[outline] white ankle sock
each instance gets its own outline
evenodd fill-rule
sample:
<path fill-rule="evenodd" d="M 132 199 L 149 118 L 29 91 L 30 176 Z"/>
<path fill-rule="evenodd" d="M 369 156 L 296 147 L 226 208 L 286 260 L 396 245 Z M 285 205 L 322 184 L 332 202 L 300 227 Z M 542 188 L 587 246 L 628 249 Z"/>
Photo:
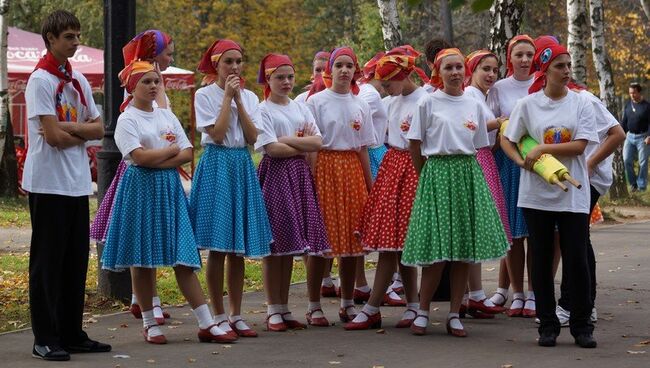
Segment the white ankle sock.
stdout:
<path fill-rule="evenodd" d="M 137 303 L 137 299 L 135 295 L 135 294 L 132 294 L 131 304 L 139 304 Z"/>
<path fill-rule="evenodd" d="M 294 316 L 292 315 L 290 310 L 289 309 L 288 304 L 282 304 L 281 307 L 282 319 L 288 321 L 294 321 L 296 320 Z"/>
<path fill-rule="evenodd" d="M 429 311 L 425 311 L 420 309 L 417 310 L 417 315 L 413 323 L 414 324 L 419 327 L 427 327 L 428 323 L 428 321 Z M 420 316 L 423 316 L 427 318 L 420 318 Z"/>
<path fill-rule="evenodd" d="M 324 277 L 322 281 L 322 286 L 330 287 L 335 285 L 334 284 L 332 278 L 330 276 Z"/>
<path fill-rule="evenodd" d="M 392 277 L 392 281 L 397 281 L 401 282 L 402 280 L 401 276 L 399 272 L 394 272 L 393 276 Z"/>
<path fill-rule="evenodd" d="M 461 301 L 461 305 L 467 306 L 468 305 L 468 301 L 469 299 L 468 294 L 464 294 Z"/>
<path fill-rule="evenodd" d="M 464 328 L 459 318 L 459 314 L 457 313 L 449 313 L 447 317 L 447 319 L 449 322 L 450 327 L 454 328 L 455 329 L 464 329 Z"/>
<path fill-rule="evenodd" d="M 143 326 L 146 330 L 148 327 L 148 333 L 147 331 L 148 336 L 153 337 L 163 335 L 162 331 L 158 325 L 153 315 L 153 310 L 147 311 L 142 311 Z"/>
<path fill-rule="evenodd" d="M 535 295 L 533 291 L 527 291 L 526 294 L 526 300 L 524 308 L 531 310 L 536 310 L 536 308 Z"/>
<path fill-rule="evenodd" d="M 161 306 L 161 301 L 159 297 L 158 296 L 154 296 L 152 299 L 152 305 L 155 306 Z"/>
<path fill-rule="evenodd" d="M 242 330 L 250 329 L 250 327 L 248 326 L 240 315 L 233 315 L 228 318 L 230 322 L 230 323 L 234 324 L 237 328 L 237 329 Z"/>
<path fill-rule="evenodd" d="M 513 301 L 510 307 L 510 309 L 514 309 L 523 308 L 524 306 L 524 301 L 521 301 L 525 299 L 524 293 L 514 293 L 513 296 Z"/>
<path fill-rule="evenodd" d="M 505 302 L 504 295 L 507 299 L 508 293 L 508 289 L 502 288 L 497 288 L 497 292 L 490 298 L 490 301 L 495 304 L 501 305 Z M 499 294 L 503 294 L 503 296 L 501 295 Z"/>
<path fill-rule="evenodd" d="M 349 300 L 341 299 L 341 308 L 344 308 L 345 312 L 348 316 L 356 315 L 357 313 L 353 300 Z"/>
<path fill-rule="evenodd" d="M 225 331 L 215 325 L 214 326 L 214 321 L 209 308 L 207 304 L 204 304 L 192 310 L 197 320 L 200 329 L 205 329 L 210 327 L 210 333 L 214 335 L 225 335 L 226 333 Z"/>
<path fill-rule="evenodd" d="M 379 308 L 378 307 L 374 307 L 366 303 L 361 310 L 369 315 L 373 315 L 379 312 Z M 364 322 L 368 320 L 368 316 L 367 315 L 363 313 L 359 313 L 352 322 L 360 323 Z"/>
<path fill-rule="evenodd" d="M 163 310 L 162 310 L 160 298 L 156 296 L 152 298 L 152 304 L 154 308 L 153 307 L 154 318 L 160 319 L 164 318 Z"/>
<path fill-rule="evenodd" d="M 319 310 L 313 313 L 312 313 L 311 317 L 314 318 L 320 318 L 324 317 L 324 313 L 322 311 L 321 303 L 319 302 L 309 302 L 308 308 L 308 312 L 311 312 L 318 309 Z"/>
<path fill-rule="evenodd" d="M 402 319 L 414 319 L 416 316 L 417 311 L 419 307 L 419 302 L 415 302 L 417 303 L 407 303 L 406 309 L 402 315 Z"/>
<path fill-rule="evenodd" d="M 398 301 L 402 300 L 401 299 L 401 297 L 395 292 L 394 292 L 392 288 L 391 290 L 390 287 L 388 291 L 387 289 L 387 293 L 386 293 L 390 299 Z"/>
<path fill-rule="evenodd" d="M 392 282 L 392 284 L 388 287 L 391 289 L 396 289 L 403 288 L 403 284 L 401 280 L 396 280 Z"/>
<path fill-rule="evenodd" d="M 267 314 L 269 317 L 269 322 L 274 324 L 278 324 L 283 322 L 282 315 L 281 317 L 282 309 L 282 305 L 278 304 L 272 304 L 274 305 L 269 304 L 267 307 Z"/>
<path fill-rule="evenodd" d="M 340 302 L 340 306 L 343 308 L 350 306 L 354 306 L 354 301 L 351 299 L 341 299 Z"/>
<path fill-rule="evenodd" d="M 474 301 L 480 301 L 486 298 L 486 297 L 485 293 L 483 289 L 479 289 L 481 290 L 471 291 L 469 293 L 469 298 L 473 300 Z"/>
<path fill-rule="evenodd" d="M 371 290 L 371 288 L 367 285 L 366 285 L 359 287 L 355 287 L 355 289 L 365 293 L 369 293 Z"/>
<path fill-rule="evenodd" d="M 227 332 L 232 330 L 232 329 L 229 324 L 230 323 L 222 323 L 220 322 L 227 321 L 228 321 L 228 319 L 225 313 L 223 314 L 215 315 L 213 318 L 213 323 L 218 324 L 219 328 L 223 329 L 222 330 Z"/>

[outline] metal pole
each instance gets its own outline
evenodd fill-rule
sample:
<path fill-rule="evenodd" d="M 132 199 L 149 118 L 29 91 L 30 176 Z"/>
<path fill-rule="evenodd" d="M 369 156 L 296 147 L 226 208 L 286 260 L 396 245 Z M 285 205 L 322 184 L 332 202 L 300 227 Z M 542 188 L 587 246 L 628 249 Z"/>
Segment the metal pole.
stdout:
<path fill-rule="evenodd" d="M 122 54 L 122 47 L 135 36 L 135 1 L 125 0 L 104 0 L 104 39 L 105 43 L 104 58 L 104 111 L 105 133 L 102 143 L 102 148 L 97 154 L 98 187 L 97 200 L 99 205 L 111 183 L 121 159 L 121 155 L 114 141 L 114 131 L 119 113 L 119 107 L 123 99 L 123 90 L 117 77 L 118 73 L 124 66 Z M 117 273 L 101 270 L 101 257 L 103 250 L 103 242 L 97 242 L 98 260 L 98 291 L 100 295 L 125 300 L 130 300 L 131 291 L 130 272 Z"/>

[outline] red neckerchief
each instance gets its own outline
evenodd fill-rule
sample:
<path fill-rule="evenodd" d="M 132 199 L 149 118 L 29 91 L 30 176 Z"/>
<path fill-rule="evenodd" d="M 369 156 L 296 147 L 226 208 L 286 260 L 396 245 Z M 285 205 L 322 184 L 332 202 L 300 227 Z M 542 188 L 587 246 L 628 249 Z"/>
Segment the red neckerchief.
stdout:
<path fill-rule="evenodd" d="M 74 88 L 79 94 L 82 105 L 87 107 L 86 100 L 80 84 L 78 80 L 72 78 L 72 68 L 70 63 L 66 60 L 65 66 L 61 66 L 54 56 L 48 51 L 45 56 L 41 58 L 35 68 L 35 70 L 42 69 L 59 78 L 60 82 L 56 90 L 56 99 L 57 107 L 60 106 L 61 97 L 65 84 L 72 83 Z"/>

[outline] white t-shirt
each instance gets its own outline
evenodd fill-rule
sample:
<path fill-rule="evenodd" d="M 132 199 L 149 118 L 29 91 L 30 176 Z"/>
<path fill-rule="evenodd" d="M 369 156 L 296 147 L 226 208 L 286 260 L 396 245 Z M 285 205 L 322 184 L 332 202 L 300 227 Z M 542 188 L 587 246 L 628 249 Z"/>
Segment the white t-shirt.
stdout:
<path fill-rule="evenodd" d="M 323 138 L 322 149 L 331 150 L 358 150 L 363 147 L 375 145 L 372 117 L 369 105 L 361 98 L 351 93 L 339 94 L 329 89 L 324 90 L 311 96 L 307 101 L 307 105 L 312 113 Z"/>
<path fill-rule="evenodd" d="M 487 118 L 486 122 L 495 119 L 494 113 L 492 111 L 488 106 L 486 100 L 486 96 L 478 88 L 471 86 L 467 86 L 464 91 L 464 93 L 473 98 L 480 104 L 484 111 Z M 496 141 L 497 129 L 493 129 L 492 131 L 488 131 L 489 146 L 494 146 Z"/>
<path fill-rule="evenodd" d="M 305 104 L 306 102 L 307 97 L 309 93 L 309 90 L 308 90 L 306 91 L 305 91 L 296 96 L 293 101 L 294 101 L 301 104 Z"/>
<path fill-rule="evenodd" d="M 511 76 L 504 79 L 497 81 L 488 92 L 487 104 L 497 118 L 503 116 L 509 117 L 518 100 L 528 95 L 528 90 L 534 81 L 534 78 L 524 81 L 520 81 L 514 78 L 514 76 Z"/>
<path fill-rule="evenodd" d="M 599 143 L 589 142 L 585 150 L 585 154 L 588 159 L 595 153 L 600 145 L 607 139 L 609 130 L 619 124 L 615 117 L 609 112 L 603 102 L 597 97 L 588 91 L 582 90 L 579 94 L 591 102 L 595 113 L 595 122 Z M 598 164 L 594 169 L 593 174 L 590 178 L 590 184 L 599 192 L 601 196 L 607 192 L 613 181 L 612 165 L 613 157 L 612 154 Z"/>
<path fill-rule="evenodd" d="M 360 90 L 358 96 L 369 104 L 371 111 L 374 130 L 374 136 L 377 147 L 383 145 L 386 140 L 388 120 L 387 112 L 382 100 L 380 93 L 371 84 L 365 83 L 360 85 Z"/>
<path fill-rule="evenodd" d="M 514 108 L 504 134 L 511 142 L 519 142 L 524 135 L 528 134 L 538 142 L 551 143 L 563 143 L 582 139 L 593 142 L 598 143 L 594 120 L 595 116 L 593 107 L 591 102 L 571 90 L 562 100 L 554 101 L 547 97 L 542 90 L 521 99 Z M 586 154 L 577 156 L 555 156 L 568 170 L 571 176 L 582 184 L 582 188 L 578 189 L 567 182 L 568 192 L 564 192 L 558 187 L 549 184 L 537 174 L 521 168 L 518 207 L 560 212 L 589 213 L 590 197 L 589 181 L 587 171 Z"/>
<path fill-rule="evenodd" d="M 239 119 L 236 104 L 233 97 L 230 107 L 231 110 L 230 115 L 229 127 L 222 143 L 215 143 L 206 131 L 206 128 L 215 124 L 221 110 L 223 100 L 226 92 L 215 83 L 214 83 L 197 90 L 195 97 L 196 127 L 198 131 L 202 133 L 201 144 L 203 147 L 207 144 L 217 144 L 229 147 L 244 147 L 247 145 Z M 254 125 L 259 129 L 261 119 L 259 113 L 259 99 L 254 93 L 243 88 L 240 92 L 243 105 Z"/>
<path fill-rule="evenodd" d="M 289 105 L 279 105 L 268 100 L 260 103 L 260 109 L 262 121 L 262 127 L 259 131 L 258 137 L 254 147 L 258 152 L 265 153 L 264 146 L 268 144 L 278 142 L 278 137 L 289 136 L 301 136 L 305 128 L 309 126 L 313 127 L 317 136 L 321 136 L 312 114 L 305 105 L 289 100 Z"/>
<path fill-rule="evenodd" d="M 124 159 L 127 163 L 135 165 L 129 153 L 138 148 L 153 149 L 159 149 L 167 147 L 174 143 L 178 145 L 181 150 L 192 147 L 177 117 L 168 109 L 154 108 L 152 112 L 144 111 L 130 105 L 118 118 L 117 124 L 114 135 L 116 144 L 122 154 Z"/>
<path fill-rule="evenodd" d="M 412 122 L 413 117 L 416 110 L 418 101 L 424 96 L 428 95 L 424 88 L 419 87 L 407 96 L 402 95 L 386 97 L 388 116 L 388 144 L 392 147 L 399 149 L 405 150 L 409 148 L 409 141 L 406 137 Z"/>
<path fill-rule="evenodd" d="M 27 107 L 28 129 L 28 150 L 23 172 L 22 187 L 26 191 L 34 193 L 53 194 L 76 197 L 91 195 L 93 191 L 88 157 L 84 143 L 64 149 L 51 147 L 38 132 L 41 127 L 39 116 L 51 115 L 58 118 L 55 101 L 56 91 L 59 84 L 59 78 L 44 70 L 40 69 L 33 72 L 28 81 L 25 92 L 25 98 Z M 78 80 L 83 91 L 87 106 L 81 104 L 79 95 L 71 83 L 65 84 L 60 103 L 61 109 L 69 114 L 70 121 L 82 124 L 88 119 L 93 120 L 100 115 L 93 100 L 91 87 L 84 76 L 73 69 L 72 77 Z"/>
<path fill-rule="evenodd" d="M 431 94 L 437 90 L 437 89 L 430 84 L 429 83 L 425 83 L 422 87 L 427 93 L 431 93 Z"/>
<path fill-rule="evenodd" d="M 486 117 L 480 105 L 472 98 L 464 94 L 460 96 L 451 96 L 441 90 L 437 90 L 432 94 L 427 94 L 418 101 L 409 131 L 406 137 L 410 140 L 421 140 L 421 152 L 423 156 L 464 154 L 469 155 L 475 154 L 477 149 L 488 146 L 486 123 Z"/>

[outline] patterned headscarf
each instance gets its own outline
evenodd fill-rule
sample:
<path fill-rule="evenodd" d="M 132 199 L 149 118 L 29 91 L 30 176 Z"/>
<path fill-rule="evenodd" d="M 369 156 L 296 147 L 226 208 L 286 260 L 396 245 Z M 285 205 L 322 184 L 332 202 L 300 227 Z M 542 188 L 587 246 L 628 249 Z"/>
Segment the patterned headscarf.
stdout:
<path fill-rule="evenodd" d="M 444 84 L 442 79 L 440 75 L 440 69 L 442 61 L 446 56 L 456 55 L 460 56 L 462 60 L 464 60 L 464 56 L 460 50 L 456 48 L 448 48 L 440 51 L 436 56 L 435 61 L 433 65 L 432 76 L 431 74 L 430 84 L 435 87 L 439 89 L 443 88 Z M 468 73 L 467 67 L 465 70 L 465 77 L 467 77 Z"/>
<path fill-rule="evenodd" d="M 465 59 L 465 64 L 469 77 L 465 81 L 465 87 L 471 85 L 471 77 L 474 72 L 482 60 L 487 57 L 492 57 L 497 58 L 497 56 L 489 50 L 481 49 L 482 50 L 477 50 L 469 54 Z"/>
<path fill-rule="evenodd" d="M 202 85 L 207 85 L 217 81 L 217 67 L 220 57 L 227 51 L 232 50 L 236 50 L 243 54 L 243 51 L 240 45 L 234 41 L 226 39 L 216 40 L 206 51 L 203 55 L 197 69 L 205 75 L 202 81 Z M 244 80 L 240 76 L 241 86 L 243 89 Z"/>
<path fill-rule="evenodd" d="M 151 71 L 156 71 L 155 66 L 151 62 L 134 60 L 121 71 L 119 72 L 118 77 L 121 82 L 121 86 L 125 88 L 128 94 L 127 98 L 123 102 L 120 107 L 120 111 L 124 111 L 133 98 L 132 94 L 138 82 L 142 77 L 145 74 Z"/>
<path fill-rule="evenodd" d="M 136 60 L 153 61 L 154 58 L 162 53 L 167 48 L 169 44 L 173 42 L 172 38 L 167 34 L 159 30 L 148 30 L 141 33 L 136 36 L 124 46 L 122 50 L 124 59 L 124 64 L 127 65 Z"/>
<path fill-rule="evenodd" d="M 535 74 L 535 78 L 533 83 L 528 90 L 529 94 L 536 92 L 540 90 L 544 87 L 546 81 L 546 77 L 545 73 L 553 60 L 560 55 L 569 54 L 567 49 L 563 46 L 558 44 L 552 44 L 547 47 L 536 54 L 535 63 L 539 66 L 540 70 Z"/>
<path fill-rule="evenodd" d="M 271 91 L 268 81 L 272 73 L 278 68 L 286 65 L 290 66 L 295 69 L 293 64 L 290 58 L 286 55 L 272 53 L 268 54 L 261 60 L 257 80 L 258 83 L 264 85 L 264 98 L 266 99 L 270 95 Z"/>
<path fill-rule="evenodd" d="M 506 59 L 507 75 L 508 77 L 514 74 L 514 67 L 511 62 L 511 54 L 513 49 L 515 45 L 521 42 L 526 42 L 535 48 L 535 43 L 533 39 L 529 36 L 525 34 L 521 34 L 523 35 L 518 35 L 514 37 L 509 41 L 507 49 Z"/>
<path fill-rule="evenodd" d="M 392 49 L 381 58 L 377 64 L 375 74 L 375 78 L 381 80 L 402 80 L 408 77 L 414 70 L 424 82 L 428 83 L 429 79 L 423 70 L 415 65 L 415 60 L 422 54 L 409 45 L 403 45 Z"/>
<path fill-rule="evenodd" d="M 369 60 L 365 63 L 362 69 L 363 76 L 362 79 L 365 82 L 375 79 L 375 71 L 378 61 L 385 55 L 385 51 L 379 51 Z"/>

